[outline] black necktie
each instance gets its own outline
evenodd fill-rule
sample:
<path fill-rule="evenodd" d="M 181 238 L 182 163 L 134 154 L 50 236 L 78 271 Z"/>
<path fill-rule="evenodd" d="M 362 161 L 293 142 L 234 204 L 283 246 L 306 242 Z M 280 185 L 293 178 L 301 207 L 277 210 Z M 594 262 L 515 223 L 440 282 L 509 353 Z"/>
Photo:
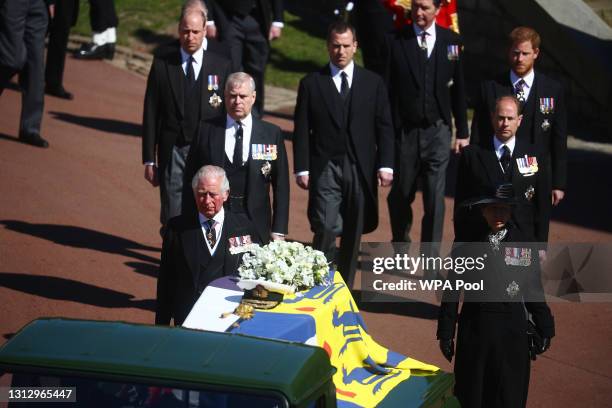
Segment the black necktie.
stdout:
<path fill-rule="evenodd" d="M 243 128 L 241 122 L 237 121 L 236 123 L 238 127 L 235 134 L 235 143 L 233 155 L 233 164 L 242 166 L 243 162 Z"/>
<path fill-rule="evenodd" d="M 194 86 L 196 80 L 195 79 L 195 75 L 193 67 L 193 64 L 194 60 L 193 56 L 190 56 L 187 61 L 186 74 L 187 84 L 190 89 Z"/>
<path fill-rule="evenodd" d="M 209 219 L 206 223 L 207 227 L 207 230 L 206 237 L 211 249 L 215 247 L 216 241 L 216 232 L 214 228 L 215 221 L 213 219 Z"/>
<path fill-rule="evenodd" d="M 341 74 L 341 82 L 340 95 L 344 101 L 345 100 L 346 100 L 348 96 L 349 92 L 349 86 L 346 72 L 342 71 Z"/>
<path fill-rule="evenodd" d="M 507 145 L 503 145 L 502 150 L 502 154 L 499 160 L 502 166 L 504 173 L 504 178 L 507 180 L 511 179 L 510 178 L 510 173 L 511 155 L 510 150 Z"/>

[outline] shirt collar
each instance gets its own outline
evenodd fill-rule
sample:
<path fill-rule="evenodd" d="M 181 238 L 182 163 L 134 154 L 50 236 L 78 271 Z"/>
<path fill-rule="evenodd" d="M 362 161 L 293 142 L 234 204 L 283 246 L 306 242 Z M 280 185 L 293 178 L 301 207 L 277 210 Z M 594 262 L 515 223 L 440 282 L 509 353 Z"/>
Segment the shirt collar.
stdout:
<path fill-rule="evenodd" d="M 221 225 L 223 224 L 224 220 L 224 207 L 221 207 L 220 211 L 211 218 L 217 223 Z M 198 216 L 200 224 L 203 225 L 208 222 L 209 218 L 208 218 L 203 214 L 198 212 Z"/>
<path fill-rule="evenodd" d="M 535 76 L 534 70 L 532 69 L 528 74 L 521 78 L 512 70 L 510 70 L 510 80 L 514 88 L 515 87 L 516 87 L 517 82 L 521 79 L 523 79 L 529 89 L 531 89 L 532 88 Z"/>
<path fill-rule="evenodd" d="M 435 21 L 431 26 L 424 30 L 415 24 L 413 24 L 413 28 L 416 36 L 419 37 L 422 35 L 423 31 L 427 32 L 428 36 L 428 42 L 430 38 L 431 39 L 435 39 L 436 35 L 436 31 L 435 26 L 436 26 Z"/>
<path fill-rule="evenodd" d="M 494 148 L 496 152 L 500 155 L 502 154 L 501 149 L 504 144 L 510 149 L 510 153 L 513 154 L 516 142 L 516 136 L 514 136 L 507 141 L 506 143 L 502 143 L 495 135 L 493 138 Z"/>
<path fill-rule="evenodd" d="M 340 75 L 340 72 L 343 71 L 347 74 L 347 80 L 349 80 L 353 77 L 354 69 L 354 61 L 351 60 L 347 66 L 343 69 L 341 69 L 330 62 L 329 64 L 331 72 L 331 76 L 334 77 Z"/>
<path fill-rule="evenodd" d="M 193 57 L 197 65 L 199 66 L 202 64 L 204 47 L 204 42 L 201 47 L 193 54 L 190 54 L 184 51 L 182 47 L 178 47 L 180 48 L 181 58 L 181 62 L 184 63 L 188 60 L 190 56 L 194 56 Z"/>
<path fill-rule="evenodd" d="M 245 128 L 251 128 L 253 119 L 251 113 L 241 120 L 240 121 L 244 129 Z M 232 118 L 228 113 L 226 116 L 226 129 L 228 129 L 236 126 L 237 121 Z"/>

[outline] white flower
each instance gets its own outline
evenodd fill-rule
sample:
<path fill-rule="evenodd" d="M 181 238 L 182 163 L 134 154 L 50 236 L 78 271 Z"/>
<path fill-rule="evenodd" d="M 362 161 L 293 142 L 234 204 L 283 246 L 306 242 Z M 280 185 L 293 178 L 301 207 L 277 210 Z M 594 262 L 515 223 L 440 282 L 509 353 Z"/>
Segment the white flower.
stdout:
<path fill-rule="evenodd" d="M 241 278 L 266 280 L 291 286 L 297 289 L 307 289 L 315 285 L 328 284 L 328 274 L 329 266 L 323 253 L 297 242 L 274 241 L 263 247 L 254 244 L 249 246 L 242 259 L 242 263 L 238 270 Z"/>

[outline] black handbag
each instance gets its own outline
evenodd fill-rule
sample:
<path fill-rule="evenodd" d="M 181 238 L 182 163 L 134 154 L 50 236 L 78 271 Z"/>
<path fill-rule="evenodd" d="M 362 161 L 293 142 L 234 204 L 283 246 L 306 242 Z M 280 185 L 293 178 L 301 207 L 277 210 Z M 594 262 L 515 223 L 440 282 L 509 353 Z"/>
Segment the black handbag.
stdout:
<path fill-rule="evenodd" d="M 536 361 L 537 355 L 542 353 L 543 343 L 543 338 L 539 333 L 534 323 L 530 319 L 527 322 L 527 332 L 529 352 L 531 360 Z"/>

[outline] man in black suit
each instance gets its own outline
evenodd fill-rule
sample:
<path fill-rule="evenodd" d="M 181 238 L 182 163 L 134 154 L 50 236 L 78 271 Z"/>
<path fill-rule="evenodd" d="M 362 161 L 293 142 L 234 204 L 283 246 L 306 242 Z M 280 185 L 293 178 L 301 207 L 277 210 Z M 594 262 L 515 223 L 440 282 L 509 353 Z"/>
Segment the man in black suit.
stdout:
<path fill-rule="evenodd" d="M 388 80 L 396 138 L 396 176 L 388 200 L 393 242 L 411 241 L 409 234 L 412 223 L 412 213 L 411 206 L 416 188 L 417 178 L 422 177 L 424 213 L 421 232 L 421 242 L 439 242 L 442 237 L 444 214 L 445 177 L 450 154 L 452 115 L 455 121 L 457 142 L 455 149 L 467 143 L 468 132 L 467 127 L 465 88 L 462 69 L 460 37 L 455 33 L 435 24 L 435 19 L 440 9 L 440 0 L 413 0 L 411 9 L 413 24 L 389 39 Z"/>
<path fill-rule="evenodd" d="M 514 189 L 520 201 L 512 213 L 512 221 L 529 241 L 545 241 L 548 229 L 544 221 L 548 219 L 547 213 L 549 200 L 541 164 L 542 156 L 536 147 L 517 135 L 517 131 L 522 125 L 522 117 L 519 113 L 520 103 L 514 96 L 502 96 L 496 102 L 495 109 L 491 119 L 494 135 L 488 146 L 470 145 L 463 149 L 458 166 L 454 216 L 455 240 L 459 242 L 475 241 L 481 238 L 486 230 L 486 225 L 477 210 L 458 205 L 466 200 L 475 198 L 503 182 L 512 183 Z"/>
<path fill-rule="evenodd" d="M 224 94 L 228 116 L 201 125 L 199 134 L 193 142 L 187 162 L 186 177 L 190 177 L 196 169 L 203 165 L 211 164 L 224 168 L 232 186 L 231 194 L 226 203 L 226 209 L 233 213 L 244 214 L 254 223 L 260 242 L 267 243 L 271 239 L 283 239 L 288 231 L 289 201 L 289 180 L 287 159 L 284 141 L 280 128 L 270 123 L 255 118 L 251 113 L 256 97 L 255 84 L 252 77 L 242 71 L 230 75 L 227 80 Z M 185 206 L 182 213 L 191 213 L 191 209 Z M 272 190 L 273 204 L 270 203 L 270 190 Z"/>
<path fill-rule="evenodd" d="M 47 7 L 44 0 L 12 0 L 0 2 L 0 95 L 8 84 L 12 76 L 19 72 L 19 81 L 22 92 L 22 105 L 19 132 L 19 139 L 25 143 L 45 148 L 50 144 L 40 136 L 40 131 L 43 112 L 44 100 L 44 41 L 47 29 L 49 17 Z"/>
<path fill-rule="evenodd" d="M 270 51 L 269 41 L 273 40 L 281 36 L 283 25 L 283 0 L 207 0 L 210 12 L 211 23 L 208 27 L 208 36 L 214 38 L 218 36 L 229 47 L 234 71 L 243 71 L 252 76 L 256 83 L 257 99 L 254 110 L 255 116 L 262 117 L 264 106 L 264 74 Z"/>
<path fill-rule="evenodd" d="M 190 144 L 197 132 L 199 121 L 225 116 L 224 104 L 220 95 L 226 79 L 230 72 L 230 62 L 217 55 L 203 50 L 206 19 L 206 12 L 200 8 L 184 7 L 182 11 L 179 26 L 180 47 L 165 54 L 155 57 L 148 78 L 144 104 L 142 149 L 145 179 L 154 186 L 160 186 L 161 206 L 161 222 L 164 226 L 170 218 L 180 214 L 183 183 L 183 171 Z"/>
<path fill-rule="evenodd" d="M 66 51 L 71 27 L 75 25 L 78 16 L 79 4 L 79 0 L 63 0 L 55 3 L 54 8 L 54 15 L 51 21 L 49 29 L 49 38 L 45 71 L 45 93 L 60 98 L 69 100 L 73 99 L 73 94 L 65 90 L 63 83 L 63 79 L 65 64 Z"/>
<path fill-rule="evenodd" d="M 495 100 L 504 95 L 515 95 L 521 102 L 522 123 L 517 133 L 517 139 L 537 145 L 543 156 L 540 170 L 544 175 L 547 185 L 545 189 L 550 197 L 548 205 L 557 205 L 565 196 L 567 164 L 567 133 L 564 94 L 561 84 L 538 71 L 534 71 L 534 64 L 539 55 L 540 37 L 536 31 L 527 27 L 517 27 L 509 35 L 508 59 L 511 69 L 494 79 L 482 82 L 479 95 L 475 105 L 474 119 L 472 125 L 471 144 L 491 145 L 490 139 L 493 132 L 489 118 L 494 108 Z M 542 221 L 545 231 L 541 237 L 544 242 L 548 240 L 549 209 L 546 216 Z"/>
<path fill-rule="evenodd" d="M 295 116 L 295 127 L 293 143 L 296 180 L 298 186 L 309 191 L 308 213 L 311 229 L 314 233 L 313 247 L 324 252 L 329 261 L 334 261 L 336 236 L 341 235 L 340 253 L 336 261 L 338 269 L 347 283 L 351 283 L 355 272 L 361 235 L 374 230 L 378 225 L 377 186 L 389 186 L 393 179 L 393 133 L 387 95 L 384 83 L 381 77 L 354 64 L 353 56 L 357 48 L 355 29 L 346 23 L 339 21 L 331 25 L 328 32 L 327 45 L 330 62 L 319 71 L 309 74 L 300 81 Z"/>
<path fill-rule="evenodd" d="M 171 219 L 164 237 L 160 270 L 157 285 L 157 301 L 155 323 L 168 325 L 173 318 L 175 325 L 181 325 L 206 286 L 213 280 L 223 276 L 236 274 L 241 256 L 240 251 L 248 243 L 257 241 L 250 222 L 245 218 L 224 210 L 223 204 L 229 197 L 229 182 L 223 169 L 215 166 L 204 166 L 197 172 L 192 181 L 192 189 L 198 214 L 185 214 Z"/>

